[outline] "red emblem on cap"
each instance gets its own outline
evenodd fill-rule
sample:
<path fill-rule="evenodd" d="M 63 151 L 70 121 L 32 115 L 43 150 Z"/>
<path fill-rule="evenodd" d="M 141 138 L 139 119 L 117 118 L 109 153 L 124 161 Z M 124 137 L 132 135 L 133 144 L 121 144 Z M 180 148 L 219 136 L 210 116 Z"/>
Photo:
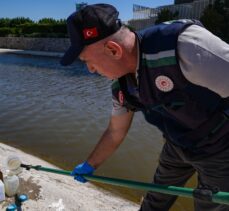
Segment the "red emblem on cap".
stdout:
<path fill-rule="evenodd" d="M 93 38 L 98 36 L 98 32 L 96 27 L 92 28 L 85 28 L 83 31 L 84 39 L 88 39 Z"/>
<path fill-rule="evenodd" d="M 118 95 L 120 104 L 123 105 L 124 103 L 124 95 L 122 91 L 121 92 L 120 90 Z"/>
<path fill-rule="evenodd" d="M 173 82 L 170 78 L 166 76 L 161 75 L 159 76 L 155 79 L 156 88 L 157 87 L 160 91 L 164 92 L 168 92 L 170 91 L 174 88 L 174 84 Z"/>

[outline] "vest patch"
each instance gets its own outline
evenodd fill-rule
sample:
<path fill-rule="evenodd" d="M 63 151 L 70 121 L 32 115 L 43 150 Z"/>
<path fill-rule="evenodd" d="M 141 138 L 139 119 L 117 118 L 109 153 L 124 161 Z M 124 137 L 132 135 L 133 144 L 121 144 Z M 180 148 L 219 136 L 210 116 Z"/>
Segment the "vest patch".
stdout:
<path fill-rule="evenodd" d="M 174 83 L 173 82 L 169 77 L 163 75 L 159 75 L 161 76 L 158 76 L 155 80 L 156 87 L 161 91 L 163 92 L 167 92 L 171 91 L 174 87 Z"/>

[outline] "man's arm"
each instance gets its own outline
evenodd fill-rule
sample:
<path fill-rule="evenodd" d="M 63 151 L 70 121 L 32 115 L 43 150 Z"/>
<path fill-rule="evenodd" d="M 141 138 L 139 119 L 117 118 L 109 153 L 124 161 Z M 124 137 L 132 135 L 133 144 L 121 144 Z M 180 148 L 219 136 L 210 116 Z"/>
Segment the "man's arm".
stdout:
<path fill-rule="evenodd" d="M 182 72 L 187 79 L 194 84 L 206 87 L 220 95 L 222 97 L 229 97 L 229 45 L 202 27 L 196 25 L 192 25 L 185 30 L 178 38 L 178 51 L 180 62 Z"/>
<path fill-rule="evenodd" d="M 95 168 L 98 168 L 107 158 L 111 156 L 111 155 L 118 147 L 123 141 L 130 127 L 134 113 L 130 111 L 120 115 L 112 115 L 108 126 L 101 138 L 87 160 L 88 163 Z"/>

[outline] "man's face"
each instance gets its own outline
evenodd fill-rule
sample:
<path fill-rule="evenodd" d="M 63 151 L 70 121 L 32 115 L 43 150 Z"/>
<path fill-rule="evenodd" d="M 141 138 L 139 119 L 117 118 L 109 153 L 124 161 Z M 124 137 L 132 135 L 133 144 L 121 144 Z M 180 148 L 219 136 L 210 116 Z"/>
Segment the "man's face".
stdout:
<path fill-rule="evenodd" d="M 92 73 L 97 73 L 108 78 L 109 79 L 115 79 L 120 77 L 125 74 L 123 74 L 121 68 L 118 67 L 120 66 L 118 62 L 118 61 L 115 60 L 108 56 L 104 53 L 104 45 L 103 45 L 100 43 L 95 43 L 85 47 L 79 56 L 80 60 L 86 63 L 88 70 Z"/>

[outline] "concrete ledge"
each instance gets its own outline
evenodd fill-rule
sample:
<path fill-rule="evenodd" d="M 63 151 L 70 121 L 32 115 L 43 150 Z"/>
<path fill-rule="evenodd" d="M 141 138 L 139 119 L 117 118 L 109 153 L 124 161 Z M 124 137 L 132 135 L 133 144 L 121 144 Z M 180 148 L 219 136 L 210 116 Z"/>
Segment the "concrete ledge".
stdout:
<path fill-rule="evenodd" d="M 0 48 L 7 49 L 19 49 L 36 51 L 55 52 L 64 52 L 69 48 L 70 44 L 70 40 L 67 38 L 37 38 L 19 37 L 0 37 Z"/>
<path fill-rule="evenodd" d="M 24 170 L 19 176 L 20 178 L 20 192 L 28 195 L 29 200 L 24 203 L 22 210 L 37 211 L 65 211 L 63 210 L 70 211 L 137 211 L 139 207 L 137 204 L 126 200 L 112 193 L 99 188 L 88 182 L 84 184 L 74 181 L 73 177 L 60 175 L 56 174 L 33 170 L 28 171 Z M 58 168 L 40 159 L 14 148 L 1 143 L 0 144 L 0 161 L 1 159 L 0 167 L 5 175 L 6 169 L 5 165 L 6 159 L 9 155 L 16 155 L 26 164 L 37 165 L 41 165 L 45 167 Z M 5 210 L 10 203 L 14 202 L 14 198 L 7 198 L 5 201 L 0 203 L 0 210 Z"/>
<path fill-rule="evenodd" d="M 63 56 L 65 54 L 60 52 L 56 52 L 40 51 L 27 50 L 11 49 L 6 49 L 0 48 L 0 54 L 16 54 L 27 55 L 40 56 L 57 57 L 58 57 L 58 58 Z"/>

